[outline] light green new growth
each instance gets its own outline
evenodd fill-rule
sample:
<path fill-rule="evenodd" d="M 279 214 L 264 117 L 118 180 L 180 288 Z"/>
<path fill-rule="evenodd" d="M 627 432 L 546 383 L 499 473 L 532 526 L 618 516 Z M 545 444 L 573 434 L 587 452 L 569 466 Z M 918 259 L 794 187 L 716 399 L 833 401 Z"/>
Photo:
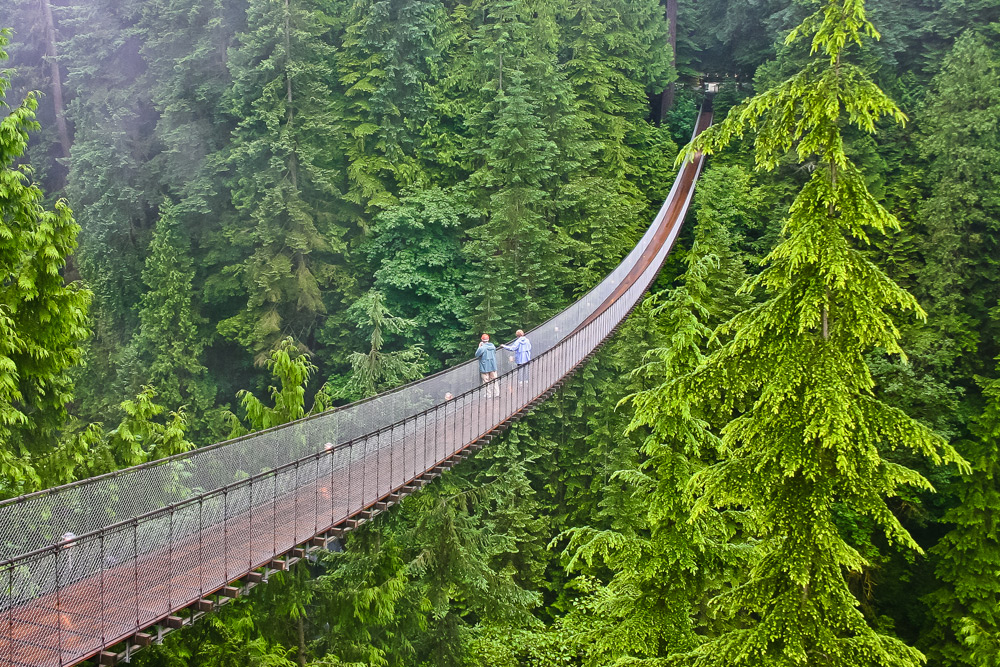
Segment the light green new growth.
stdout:
<path fill-rule="evenodd" d="M 61 270 L 76 247 L 77 226 L 65 201 L 58 201 L 51 212 L 42 208 L 43 192 L 30 182 L 31 167 L 17 164 L 27 151 L 28 132 L 39 128 L 34 119 L 37 101 L 31 93 L 18 106 L 10 107 L 3 100 L 11 84 L 6 71 L 0 71 L 0 251 L 0 341 L 0 498 L 35 489 L 41 481 L 35 469 L 36 462 L 55 447 L 74 391 L 67 372 L 81 358 L 81 343 L 88 335 L 86 323 L 91 294 L 77 284 L 65 285 Z M 6 60 L 7 31 L 0 31 L 0 61 Z"/>
<path fill-rule="evenodd" d="M 860 572 L 868 564 L 837 528 L 837 512 L 844 508 L 876 523 L 890 542 L 920 550 L 885 502 L 903 485 L 930 490 L 930 484 L 920 474 L 887 458 L 895 450 L 912 451 L 936 464 L 964 461 L 945 442 L 913 419 L 876 399 L 865 355 L 876 349 L 902 355 L 893 315 L 907 312 L 924 317 L 915 299 L 891 280 L 856 247 L 869 244 L 868 232 L 898 228 L 897 220 L 869 193 L 862 174 L 847 156 L 842 129 L 846 123 L 871 134 L 882 116 L 904 123 L 904 115 L 859 67 L 843 60 L 848 48 L 878 34 L 866 19 L 862 0 L 824 0 L 823 6 L 788 36 L 788 45 L 811 38 L 810 61 L 799 73 L 733 109 L 725 120 L 693 141 L 684 154 L 689 159 L 697 150 L 712 154 L 752 132 L 758 169 L 774 170 L 790 153 L 812 173 L 790 208 L 781 242 L 766 258 L 763 270 L 743 291 L 764 293 L 766 300 L 736 316 L 719 331 L 726 343 L 690 379 L 697 399 L 740 412 L 723 430 L 724 460 L 695 475 L 695 516 L 703 516 L 714 507 L 748 508 L 756 528 L 758 557 L 743 584 L 713 600 L 716 607 L 737 619 L 733 629 L 708 640 L 687 657 L 693 665 L 921 665 L 922 655 L 899 640 L 870 628 L 845 580 L 845 572 Z"/>

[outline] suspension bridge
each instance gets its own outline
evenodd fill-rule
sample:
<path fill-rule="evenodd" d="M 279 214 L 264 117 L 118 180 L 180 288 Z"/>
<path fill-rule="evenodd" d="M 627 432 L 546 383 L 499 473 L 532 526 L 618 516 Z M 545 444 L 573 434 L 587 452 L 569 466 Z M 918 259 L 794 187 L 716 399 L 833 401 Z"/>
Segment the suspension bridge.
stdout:
<path fill-rule="evenodd" d="M 190 623 L 305 557 L 310 549 L 324 548 L 471 455 L 554 391 L 612 335 L 650 287 L 677 238 L 704 162 L 700 155 L 682 167 L 663 206 L 638 244 L 612 273 L 578 301 L 528 334 L 537 356 L 523 369 L 515 370 L 512 358 L 498 354 L 500 378 L 483 387 L 473 360 L 378 396 L 281 426 L 151 463 L 0 502 L 0 664 L 12 667 L 64 667 L 95 659 L 100 665 L 129 661 L 133 652 Z M 702 110 L 694 134 L 711 125 L 712 111 Z"/>

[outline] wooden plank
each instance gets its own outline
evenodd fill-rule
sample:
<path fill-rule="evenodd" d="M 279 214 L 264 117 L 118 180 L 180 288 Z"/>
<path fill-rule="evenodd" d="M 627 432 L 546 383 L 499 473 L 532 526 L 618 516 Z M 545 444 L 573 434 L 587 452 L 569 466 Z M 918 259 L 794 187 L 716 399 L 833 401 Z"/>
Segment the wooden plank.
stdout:
<path fill-rule="evenodd" d="M 134 635 L 133 640 L 135 644 L 141 647 L 149 647 L 152 643 L 153 638 L 150 634 L 141 632 Z"/>

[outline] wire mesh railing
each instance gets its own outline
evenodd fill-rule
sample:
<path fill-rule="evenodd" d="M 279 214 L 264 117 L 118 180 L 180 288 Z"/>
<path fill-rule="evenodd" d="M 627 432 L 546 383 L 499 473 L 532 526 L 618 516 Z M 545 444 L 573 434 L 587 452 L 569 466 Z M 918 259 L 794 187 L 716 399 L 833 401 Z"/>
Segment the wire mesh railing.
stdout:
<path fill-rule="evenodd" d="M 628 314 L 652 282 L 678 234 L 702 162 L 684 166 L 665 203 L 640 242 L 609 276 L 574 304 L 529 333 L 537 357 L 519 369 L 507 355 L 498 354 L 500 379 L 482 386 L 474 360 L 399 389 L 350 406 L 153 463 L 0 503 L 0 657 L 6 665 L 71 665 L 189 605 L 366 508 L 431 469 L 529 405 L 582 362 Z"/>

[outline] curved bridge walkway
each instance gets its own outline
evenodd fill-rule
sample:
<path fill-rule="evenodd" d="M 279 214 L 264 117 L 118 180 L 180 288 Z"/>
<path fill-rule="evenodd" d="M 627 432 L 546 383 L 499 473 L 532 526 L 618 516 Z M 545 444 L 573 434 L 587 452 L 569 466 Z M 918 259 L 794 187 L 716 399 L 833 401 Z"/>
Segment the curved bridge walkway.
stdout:
<path fill-rule="evenodd" d="M 129 659 L 131 652 L 194 620 L 304 556 L 308 549 L 320 548 L 378 514 L 490 441 L 496 434 L 548 396 L 615 331 L 652 283 L 681 228 L 703 161 L 700 156 L 682 168 L 663 207 L 635 249 L 600 285 L 555 317 L 529 333 L 537 357 L 518 370 L 506 354 L 499 354 L 501 378 L 481 387 L 474 360 L 371 399 L 272 429 L 140 466 L 0 503 L 0 664 L 15 667 L 62 667 L 95 658 L 103 665 Z M 711 111 L 700 114 L 696 134 L 711 124 Z"/>

